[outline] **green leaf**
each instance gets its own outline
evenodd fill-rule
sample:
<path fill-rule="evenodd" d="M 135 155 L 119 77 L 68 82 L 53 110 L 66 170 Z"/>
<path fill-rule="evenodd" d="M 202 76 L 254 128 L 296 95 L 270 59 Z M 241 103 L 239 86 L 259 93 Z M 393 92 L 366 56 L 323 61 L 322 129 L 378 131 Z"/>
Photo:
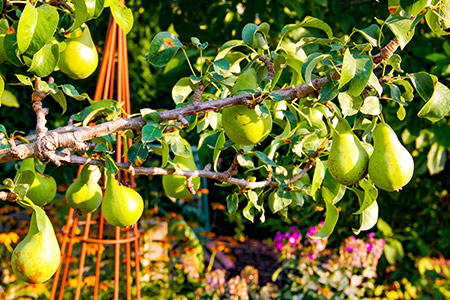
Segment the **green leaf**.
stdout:
<path fill-rule="evenodd" d="M 304 198 L 304 194 L 305 193 L 301 192 L 290 191 L 292 199 L 292 205 L 294 206 L 298 206 L 302 207 L 304 204 L 305 199 Z"/>
<path fill-rule="evenodd" d="M 420 73 L 408 74 L 408 75 L 415 88 L 423 100 L 427 101 L 433 96 L 435 89 L 435 84 L 436 84 L 438 80 L 436 76 L 429 74 L 425 72 L 418 72 Z"/>
<path fill-rule="evenodd" d="M 284 208 L 289 206 L 292 202 L 292 197 L 289 191 L 283 190 L 284 189 L 279 189 L 275 191 L 274 191 L 269 195 L 268 202 L 269 207 L 274 214 L 280 211 Z"/>
<path fill-rule="evenodd" d="M 254 153 L 259 159 L 260 160 L 264 163 L 275 167 L 278 167 L 278 164 L 277 164 L 273 161 L 268 158 L 266 154 L 260 151 L 259 151 L 248 152 L 250 153 Z"/>
<path fill-rule="evenodd" d="M 32 55 L 42 48 L 53 36 L 54 32 L 56 31 L 59 20 L 59 15 L 56 7 L 49 5 L 42 5 L 36 8 L 28 2 L 24 10 L 18 23 L 17 34 L 17 42 L 19 51 L 28 55 Z"/>
<path fill-rule="evenodd" d="M 237 211 L 239 202 L 239 197 L 238 193 L 234 193 L 232 194 L 227 196 L 226 200 L 227 204 L 227 209 L 228 213 L 233 214 Z"/>
<path fill-rule="evenodd" d="M 433 32 L 434 33 L 438 35 L 448 35 L 449 33 L 444 30 L 447 26 L 446 23 L 441 17 L 436 14 L 435 10 L 431 9 L 429 9 L 425 15 L 425 19 L 427 23 L 427 24 Z"/>
<path fill-rule="evenodd" d="M 142 165 L 147 159 L 149 154 L 149 150 L 148 146 L 142 143 L 135 143 L 129 148 L 128 153 L 128 159 L 133 165 L 138 167 Z"/>
<path fill-rule="evenodd" d="M 67 84 L 65 84 L 61 86 L 63 92 L 68 96 L 73 98 L 77 100 L 82 100 L 86 99 L 86 97 L 82 95 L 79 94 L 79 93 L 73 85 Z"/>
<path fill-rule="evenodd" d="M 176 54 L 178 50 L 182 47 L 182 43 L 178 39 L 176 36 L 169 32 L 159 32 L 153 39 L 150 45 L 150 49 L 147 55 L 147 60 L 153 65 L 157 67 L 164 67 Z"/>
<path fill-rule="evenodd" d="M 389 263 L 389 264 L 393 265 L 402 260 L 404 256 L 404 251 L 401 242 L 395 239 L 391 239 L 393 240 L 388 241 L 385 246 L 384 248 L 384 252 L 386 259 Z"/>
<path fill-rule="evenodd" d="M 338 210 L 333 203 L 330 202 L 325 200 L 326 208 L 326 214 L 324 224 L 318 233 L 317 233 L 313 236 L 310 238 L 316 239 L 325 238 L 329 236 L 330 236 L 334 229 L 339 217 L 339 213 Z"/>
<path fill-rule="evenodd" d="M 98 18 L 101 14 L 104 8 L 105 0 L 85 0 L 85 4 L 87 9 L 88 18 L 90 19 L 94 19 Z"/>
<path fill-rule="evenodd" d="M 215 72 L 217 72 L 219 74 L 223 75 L 230 70 L 230 63 L 226 58 L 222 58 L 212 62 Z"/>
<path fill-rule="evenodd" d="M 435 175 L 441 172 L 445 169 L 445 167 L 447 160 L 447 151 L 445 147 L 435 142 L 435 143 L 432 144 L 430 149 L 427 155 L 427 167 L 430 173 L 430 175 Z"/>
<path fill-rule="evenodd" d="M 414 16 L 415 16 L 421 12 L 427 5 L 429 0 L 400 0 L 400 4 L 403 9 L 408 13 Z"/>
<path fill-rule="evenodd" d="M 322 184 L 323 180 L 325 176 L 325 172 L 326 170 L 322 161 L 318 158 L 317 157 L 316 164 L 312 181 L 311 190 L 312 196 L 314 200 L 317 200 L 316 193 L 318 191 Z"/>
<path fill-rule="evenodd" d="M 333 37 L 333 33 L 331 27 L 327 24 L 321 20 L 310 16 L 306 16 L 299 24 L 290 24 L 283 27 L 281 33 L 283 36 L 289 32 L 293 30 L 297 29 L 301 27 L 310 27 L 317 28 L 323 30 L 326 34 L 328 38 L 332 38 Z"/>
<path fill-rule="evenodd" d="M 354 97 L 345 92 L 338 94 L 338 99 L 341 109 L 341 111 L 344 117 L 349 116 L 355 115 L 359 110 L 362 104 L 362 100 L 361 96 Z"/>
<path fill-rule="evenodd" d="M 354 213 L 355 214 L 360 214 L 373 204 L 376 200 L 378 196 L 378 191 L 374 185 L 369 181 L 365 179 L 364 179 L 359 182 L 360 187 L 363 189 L 363 192 L 357 189 L 352 189 L 356 194 L 357 195 L 359 200 L 360 206 L 359 210 Z"/>
<path fill-rule="evenodd" d="M 3 47 L 5 50 L 5 52 L 9 62 L 15 66 L 19 67 L 23 65 L 24 63 L 21 59 L 17 41 L 17 28 L 18 22 L 15 22 L 9 29 L 6 34 L 3 43 Z"/>
<path fill-rule="evenodd" d="M 368 96 L 368 97 L 364 99 L 364 104 L 361 106 L 360 111 L 365 114 L 372 115 L 377 115 L 381 113 L 382 107 L 380 103 L 379 98 L 375 96 Z"/>
<path fill-rule="evenodd" d="M 449 113 L 450 109 L 450 89 L 442 83 L 438 82 L 436 84 L 436 88 L 433 95 L 421 109 L 417 115 L 422 118 L 426 118 L 432 122 L 436 122 L 440 120 L 445 117 L 445 115 Z"/>
<path fill-rule="evenodd" d="M 377 226 L 378 230 L 380 230 L 386 238 L 387 237 L 392 237 L 394 234 L 392 229 L 388 223 L 381 218 L 379 218 L 378 221 Z"/>
<path fill-rule="evenodd" d="M 159 127 L 158 129 L 158 124 L 148 122 L 142 129 L 142 141 L 143 143 L 147 143 L 152 142 L 162 137 L 162 131 Z"/>
<path fill-rule="evenodd" d="M 172 97 L 175 103 L 176 104 L 183 103 L 191 93 L 193 90 L 191 84 L 190 78 L 188 77 L 184 77 L 180 79 L 179 79 L 175 85 L 172 89 Z"/>
<path fill-rule="evenodd" d="M 18 80 L 20 81 L 21 85 L 29 86 L 33 86 L 33 83 L 32 83 L 30 78 L 24 75 L 16 74 L 15 74 Z"/>
<path fill-rule="evenodd" d="M 34 211 L 34 214 L 31 216 L 35 218 L 37 227 L 40 232 L 46 231 L 47 221 L 48 218 L 44 210 L 40 207 L 36 205 L 33 205 L 32 207 Z"/>
<path fill-rule="evenodd" d="M 56 93 L 52 92 L 50 92 L 50 94 L 54 99 L 62 108 L 62 110 L 63 110 L 61 115 L 65 113 L 67 109 L 67 102 L 63 92 L 60 90 L 59 89 Z"/>
<path fill-rule="evenodd" d="M 100 114 L 107 114 L 103 119 L 110 120 L 116 119 L 120 116 L 121 112 L 121 105 L 124 103 L 119 103 L 116 101 L 107 99 L 103 99 L 94 103 L 82 110 L 79 114 L 82 122 L 82 126 L 87 126 L 91 119 Z"/>
<path fill-rule="evenodd" d="M 4 89 L 5 85 L 3 77 L 0 74 L 0 107 L 4 101 L 3 102 L 3 97 Z M 8 106 L 10 105 L 5 105 Z"/>
<path fill-rule="evenodd" d="M 334 81 L 327 81 L 324 86 L 320 89 L 319 96 L 319 102 L 322 103 L 330 101 L 334 99 L 338 94 L 339 93 L 338 88 Z"/>
<path fill-rule="evenodd" d="M 85 0 L 71 0 L 74 5 L 75 11 L 74 13 L 75 19 L 69 31 L 72 31 L 78 28 L 89 19 L 88 11 Z"/>
<path fill-rule="evenodd" d="M 255 168 L 253 161 L 248 157 L 238 153 L 237 160 L 240 166 L 252 169 Z"/>
<path fill-rule="evenodd" d="M 360 30 L 355 28 L 354 27 L 353 32 L 357 32 L 361 34 L 373 47 L 377 47 L 378 45 L 378 41 L 382 35 L 382 33 L 378 25 L 374 24 L 370 25 L 370 26 Z"/>
<path fill-rule="evenodd" d="M 362 231 L 366 231 L 371 229 L 377 224 L 378 218 L 379 208 L 377 202 L 375 201 L 366 209 L 362 212 L 360 219 L 360 225 L 359 229 L 353 229 L 354 234 L 356 235 L 360 233 Z"/>
<path fill-rule="evenodd" d="M 409 18 L 402 17 L 398 16 L 389 16 L 386 21 L 386 24 L 392 32 L 398 39 L 400 44 L 400 47 L 403 51 L 403 48 L 407 45 L 414 35 L 414 28 L 411 28 L 412 23 L 413 25 L 413 21 Z"/>
<path fill-rule="evenodd" d="M 213 156 L 213 168 L 217 173 L 217 165 L 219 158 L 219 156 L 224 146 L 226 139 L 224 131 L 221 131 L 216 141 Z"/>
<path fill-rule="evenodd" d="M 373 63 L 371 57 L 366 55 L 353 55 L 348 48 L 344 55 L 341 77 L 339 81 L 339 91 L 347 91 L 347 93 L 355 97 L 360 95 L 365 88 L 371 76 L 373 68 Z"/>
<path fill-rule="evenodd" d="M 335 181 L 327 169 L 325 175 L 323 182 L 323 186 L 321 191 L 323 199 L 328 202 L 335 204 L 340 201 L 343 197 L 346 191 L 346 186 L 342 185 Z"/>
<path fill-rule="evenodd" d="M 254 221 L 254 216 L 255 210 L 252 202 L 250 201 L 248 201 L 247 205 L 243 210 L 243 216 L 247 219 L 253 223 Z"/>
<path fill-rule="evenodd" d="M 302 66 L 302 75 L 308 85 L 311 85 L 312 79 L 313 81 L 312 74 L 312 73 L 317 65 L 319 63 L 326 59 L 331 59 L 332 57 L 331 55 L 327 54 L 314 53 L 309 56 L 308 55 L 308 59 Z"/>
<path fill-rule="evenodd" d="M 162 120 L 160 115 L 158 112 L 158 111 L 148 108 L 144 108 L 140 110 L 140 112 L 144 121 L 149 122 L 147 121 L 152 121 L 159 124 Z"/>
<path fill-rule="evenodd" d="M 111 173 L 115 174 L 119 172 L 119 168 L 117 167 L 116 163 L 111 156 L 112 155 L 107 154 L 105 157 L 105 166 L 107 170 Z"/>
<path fill-rule="evenodd" d="M 114 0 L 112 4 L 110 6 L 111 12 L 114 18 L 114 19 L 117 23 L 122 29 L 124 31 L 125 35 L 129 33 L 131 30 L 133 26 L 134 21 L 133 16 L 131 9 L 127 8 L 123 4 L 116 0 Z"/>
<path fill-rule="evenodd" d="M 268 33 L 270 29 L 270 25 L 264 22 L 259 25 L 253 24 L 254 23 L 249 23 L 245 25 L 242 31 L 242 39 L 244 43 L 253 48 L 257 49 L 261 48 L 264 49 L 268 48 L 268 46 L 265 37 Z"/>
<path fill-rule="evenodd" d="M 39 77 L 46 77 L 50 75 L 56 67 L 58 63 L 60 54 L 59 49 L 58 43 L 55 41 L 51 41 L 43 46 L 40 50 L 33 55 L 33 59 L 30 68 L 27 70 Z"/>

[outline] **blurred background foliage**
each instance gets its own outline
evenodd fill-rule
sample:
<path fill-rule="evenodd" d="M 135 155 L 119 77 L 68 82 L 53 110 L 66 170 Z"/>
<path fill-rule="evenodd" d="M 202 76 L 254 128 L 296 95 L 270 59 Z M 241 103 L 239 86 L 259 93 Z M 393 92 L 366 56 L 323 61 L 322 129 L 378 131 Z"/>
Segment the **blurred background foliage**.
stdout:
<path fill-rule="evenodd" d="M 337 37 L 349 35 L 354 27 L 362 29 L 376 22 L 375 18 L 386 19 L 389 14 L 387 1 L 360 0 L 348 1 L 304 0 L 249 0 L 245 1 L 205 0 L 131 0 L 126 3 L 134 12 L 135 26 L 128 36 L 128 42 L 132 111 L 136 112 L 145 107 L 169 109 L 175 107 L 171 98 L 171 89 L 180 77 L 189 76 L 190 72 L 181 51 L 165 68 L 154 68 L 145 59 L 152 37 L 162 29 L 176 34 L 184 44 L 190 44 L 192 36 L 209 43 L 205 56 L 219 48 L 225 41 L 241 38 L 241 31 L 246 23 L 268 22 L 271 26 L 269 35 L 273 45 L 279 36 L 284 25 L 301 21 L 306 16 L 312 16 L 322 19 L 330 25 Z M 384 258 L 379 262 L 385 274 L 380 280 L 387 284 L 397 282 L 404 278 L 413 283 L 420 278 L 415 267 L 418 257 L 450 257 L 450 174 L 449 170 L 450 128 L 448 117 L 435 124 L 416 117 L 422 99 L 416 98 L 408 108 L 405 120 L 401 122 L 397 119 L 395 105 L 385 107 L 384 116 L 401 137 L 410 152 L 415 153 L 415 177 L 401 192 L 387 193 L 380 190 L 379 201 L 381 222 L 377 226 L 390 249 L 389 261 Z M 304 207 L 291 209 L 288 221 L 277 216 L 272 218 L 269 211 L 264 224 L 257 221 L 254 225 L 238 214 L 230 215 L 223 208 L 230 190 L 216 187 L 212 181 L 202 187 L 209 189 L 209 203 L 216 203 L 215 207 L 209 204 L 210 220 L 204 221 L 190 206 L 201 205 L 201 200 L 197 199 L 190 203 L 171 202 L 163 194 L 159 177 L 139 178 L 137 189 L 145 199 L 148 208 L 158 207 L 161 213 L 173 211 L 183 214 L 185 218 L 200 225 L 198 230 L 209 229 L 219 235 L 233 235 L 237 237 L 270 238 L 278 231 L 285 232 L 292 225 L 303 228 L 317 224 L 324 218 L 323 209 L 316 203 L 306 203 Z M 414 38 L 404 50 L 398 52 L 402 59 L 401 67 L 405 72 L 410 73 L 424 70 L 438 76 L 440 81 L 450 87 L 450 44 L 447 38 L 433 35 L 425 24 L 419 24 Z M 35 115 L 29 104 L 31 90 L 18 86 L 6 87 L 19 97 L 20 108 L 0 108 L 0 120 L 6 127 L 24 131 L 24 135 L 33 131 Z M 340 202 L 343 211 L 350 212 L 341 217 L 335 231 L 327 243 L 337 248 L 343 240 L 352 234 L 351 228 L 356 226 L 357 219 L 350 213 L 358 201 L 351 193 L 347 193 L 345 200 Z M 80 110 L 87 103 L 72 101 L 66 114 L 60 117 L 61 108 L 54 101 L 50 102 L 49 126 L 54 127 L 66 124 L 70 115 Z M 100 51 L 104 44 L 108 15 L 104 14 L 100 18 L 89 23 L 93 38 Z M 94 96 L 96 72 L 89 80 L 73 81 L 61 74 L 55 74 L 56 83 L 72 83 L 79 91 Z M 76 167 L 57 168 L 49 165 L 48 172 L 55 177 L 60 185 L 69 184 L 76 174 Z M 14 176 L 14 163 L 8 163 L 0 167 L 0 178 Z M 2 65 L 0 70 L 7 82 L 16 82 L 11 67 Z M 193 145 L 198 137 L 194 131 L 188 136 Z M 191 61 L 195 62 L 197 53 L 187 52 Z M 386 42 L 390 37 L 386 31 Z"/>

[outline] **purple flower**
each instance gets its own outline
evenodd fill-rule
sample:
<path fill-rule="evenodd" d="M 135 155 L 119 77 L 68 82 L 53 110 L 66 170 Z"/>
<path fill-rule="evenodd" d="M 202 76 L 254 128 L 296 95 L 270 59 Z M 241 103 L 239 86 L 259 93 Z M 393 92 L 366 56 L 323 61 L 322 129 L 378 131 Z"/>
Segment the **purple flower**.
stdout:
<path fill-rule="evenodd" d="M 354 252 L 354 248 L 352 247 L 346 247 L 345 251 L 350 252 Z"/>
<path fill-rule="evenodd" d="M 283 241 L 283 237 L 282 233 L 278 232 L 277 232 L 274 239 L 275 243 L 279 243 Z"/>
<path fill-rule="evenodd" d="M 298 231 L 296 227 L 297 226 L 291 226 L 289 229 L 290 232 L 293 232 Z"/>
<path fill-rule="evenodd" d="M 292 237 L 297 240 L 298 239 L 302 236 L 301 235 L 299 231 L 297 230 L 295 231 L 291 234 L 291 238 Z"/>
<path fill-rule="evenodd" d="M 297 243 L 297 239 L 295 237 L 291 236 L 292 237 L 289 237 L 288 241 L 291 246 L 293 246 Z"/>
<path fill-rule="evenodd" d="M 282 242 L 280 243 L 275 243 L 276 248 L 281 251 L 283 247 L 284 246 Z"/>
<path fill-rule="evenodd" d="M 308 256 L 309 260 L 314 260 L 314 258 L 313 253 L 308 253 L 307 258 Z"/>
<path fill-rule="evenodd" d="M 368 233 L 366 236 L 372 239 L 373 238 L 375 238 L 375 234 L 373 231 L 372 233 Z"/>
<path fill-rule="evenodd" d="M 288 239 L 290 236 L 290 234 L 288 233 L 284 233 L 283 235 L 283 239 L 284 238 Z"/>
<path fill-rule="evenodd" d="M 372 250 L 374 246 L 372 242 L 370 242 L 370 241 L 366 243 L 366 248 L 368 253 L 370 253 Z"/>
<path fill-rule="evenodd" d="M 308 235 L 307 233 L 308 236 L 313 236 L 318 230 L 319 229 L 315 226 L 311 226 L 308 231 Z"/>

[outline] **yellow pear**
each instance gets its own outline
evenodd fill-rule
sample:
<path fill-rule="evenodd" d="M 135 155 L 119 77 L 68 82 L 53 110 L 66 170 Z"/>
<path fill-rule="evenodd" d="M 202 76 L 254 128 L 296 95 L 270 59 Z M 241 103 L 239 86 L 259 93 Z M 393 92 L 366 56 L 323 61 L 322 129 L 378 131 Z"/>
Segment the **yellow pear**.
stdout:
<path fill-rule="evenodd" d="M 101 208 L 104 218 L 110 224 L 114 226 L 126 227 L 132 225 L 138 221 L 142 215 L 144 207 L 144 203 L 141 195 L 131 188 L 119 185 L 113 174 L 107 170 L 105 176 L 106 180 L 105 185 L 105 192 Z"/>
<path fill-rule="evenodd" d="M 66 47 L 60 54 L 60 59 L 58 65 L 61 71 L 73 79 L 77 80 L 86 78 L 92 74 L 96 70 L 98 63 L 98 54 L 95 45 L 93 41 L 88 27 L 85 25 L 72 32 L 66 40 Z"/>
<path fill-rule="evenodd" d="M 12 254 L 11 259 L 12 270 L 19 279 L 31 283 L 37 283 L 46 281 L 54 275 L 60 263 L 60 250 L 58 242 L 54 232 L 53 227 L 50 221 L 42 210 L 41 218 L 45 218 L 44 222 L 40 222 L 42 226 L 38 229 L 36 216 L 36 212 L 33 212 L 28 233 L 24 239 L 17 245 Z"/>
<path fill-rule="evenodd" d="M 346 185 L 351 185 L 356 183 L 366 175 L 369 158 L 368 154 L 357 137 L 355 136 L 346 120 L 342 118 L 340 118 L 333 134 L 332 144 L 328 159 L 328 169 L 333 178 L 339 183 Z"/>
<path fill-rule="evenodd" d="M 404 186 L 411 180 L 414 170 L 414 162 L 412 156 L 404 146 L 400 142 L 394 131 L 390 126 L 383 122 L 378 124 L 377 124 L 372 134 L 374 142 L 374 149 L 369 161 L 368 172 L 374 184 L 379 188 L 388 191 L 393 191 L 401 189 Z"/>
<path fill-rule="evenodd" d="M 76 181 L 70 185 L 66 192 L 66 199 L 69 206 L 78 211 L 82 213 L 83 215 L 94 211 L 100 206 L 102 199 L 102 190 L 98 182 L 101 177 L 101 172 L 97 166 L 89 165 L 85 165 L 82 170 Z"/>
<path fill-rule="evenodd" d="M 186 183 L 186 177 L 179 175 L 163 175 L 162 181 L 164 190 L 167 195 L 171 197 L 179 199 L 183 199 L 191 197 L 192 195 L 188 189 Z M 197 169 L 190 147 L 188 147 L 190 153 L 189 157 L 177 156 L 172 160 L 180 169 L 185 170 L 197 170 Z M 200 178 L 195 176 L 192 180 L 193 182 L 194 190 L 197 191 L 200 185 Z"/>

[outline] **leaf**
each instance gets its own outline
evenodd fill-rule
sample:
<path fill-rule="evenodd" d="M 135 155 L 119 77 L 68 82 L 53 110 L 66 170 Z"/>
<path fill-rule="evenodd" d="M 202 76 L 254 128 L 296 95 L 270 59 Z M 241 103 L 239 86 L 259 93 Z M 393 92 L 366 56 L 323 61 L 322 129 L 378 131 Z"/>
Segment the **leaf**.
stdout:
<path fill-rule="evenodd" d="M 339 91 L 347 91 L 347 93 L 355 97 L 360 95 L 365 88 L 372 74 L 373 67 L 373 63 L 371 57 L 366 55 L 352 55 L 349 49 L 347 49 L 344 55 L 341 77 L 339 81 Z"/>
<path fill-rule="evenodd" d="M 270 27 L 271 26 L 267 23 L 264 22 L 259 25 L 253 24 L 254 23 L 249 23 L 245 25 L 242 31 L 242 39 L 244 43 L 253 48 L 257 49 L 261 48 L 264 49 L 268 48 L 267 42 L 265 38 L 269 31 Z"/>
<path fill-rule="evenodd" d="M 85 4 L 87 9 L 88 18 L 90 19 L 94 19 L 98 18 L 101 14 L 104 8 L 105 0 L 85 0 Z"/>
<path fill-rule="evenodd" d="M 317 200 L 316 195 L 316 193 L 319 189 L 322 184 L 325 174 L 326 169 L 325 168 L 322 161 L 318 158 L 316 161 L 316 165 L 312 181 L 311 189 L 311 193 L 314 200 Z"/>
<path fill-rule="evenodd" d="M 284 189 L 279 189 L 275 191 L 274 191 L 269 195 L 268 202 L 269 207 L 274 214 L 280 211 L 288 206 L 292 203 L 292 197 L 289 191 L 283 190 Z"/>
<path fill-rule="evenodd" d="M 145 144 L 141 143 L 134 143 L 129 149 L 127 155 L 128 155 L 128 159 L 133 165 L 138 167 L 142 165 L 147 159 L 149 154 L 149 149 Z"/>
<path fill-rule="evenodd" d="M 219 157 L 220 154 L 224 146 L 226 139 L 224 131 L 221 131 L 216 141 L 213 154 L 213 165 L 214 171 L 218 172 L 217 171 L 217 165 Z"/>
<path fill-rule="evenodd" d="M 364 192 L 362 193 L 357 193 L 362 191 L 355 189 L 352 190 L 357 194 L 359 200 L 360 206 L 359 210 L 354 213 L 355 214 L 360 214 L 373 204 L 376 200 L 378 196 L 378 191 L 376 187 L 369 181 L 365 179 L 364 179 L 359 182 L 360 187 L 362 188 Z"/>
<path fill-rule="evenodd" d="M 382 107 L 380 103 L 379 98 L 375 96 L 368 96 L 368 97 L 364 99 L 364 104 L 361 106 L 360 111 L 365 114 L 372 115 L 377 115 L 381 113 Z"/>
<path fill-rule="evenodd" d="M 321 228 L 320 231 L 310 238 L 315 239 L 325 238 L 329 236 L 330 236 L 334 229 L 339 217 L 339 213 L 337 207 L 336 209 L 335 205 L 328 201 L 325 200 L 326 208 L 326 214 L 324 224 Z"/>
<path fill-rule="evenodd" d="M 91 119 L 100 114 L 106 114 L 106 117 L 103 118 L 112 120 L 120 116 L 121 112 L 121 107 L 122 103 L 118 103 L 117 101 L 107 99 L 103 99 L 94 103 L 82 110 L 79 114 L 82 122 L 82 126 L 87 126 Z"/>
<path fill-rule="evenodd" d="M 374 24 L 370 25 L 370 26 L 360 30 L 355 28 L 354 27 L 353 32 L 357 32 L 361 34 L 373 47 L 377 47 L 378 45 L 378 41 L 382 35 L 382 33 L 378 25 Z"/>
<path fill-rule="evenodd" d="M 447 152 L 445 147 L 435 142 L 435 143 L 432 144 L 430 149 L 427 155 L 427 167 L 430 173 L 430 175 L 434 175 L 444 171 L 447 160 Z"/>
<path fill-rule="evenodd" d="M 343 185 L 335 181 L 329 172 L 327 168 L 323 182 L 323 186 L 321 191 L 323 199 L 324 199 L 329 202 L 335 204 L 340 201 L 343 197 L 346 191 L 346 187 Z"/>
<path fill-rule="evenodd" d="M 359 110 L 362 104 L 362 100 L 361 96 L 354 97 L 345 92 L 338 94 L 338 99 L 340 107 L 341 107 L 342 113 L 344 117 L 349 116 L 355 115 Z"/>
<path fill-rule="evenodd" d="M 227 196 L 226 200 L 227 202 L 227 209 L 228 213 L 233 214 L 237 211 L 239 202 L 239 197 L 238 193 L 234 193 L 232 194 Z"/>
<path fill-rule="evenodd" d="M 29 86 L 33 86 L 33 83 L 32 83 L 30 78 L 24 75 L 19 74 L 15 74 L 18 80 L 20 81 L 21 85 Z"/>
<path fill-rule="evenodd" d="M 330 101 L 334 99 L 338 94 L 339 93 L 338 88 L 334 81 L 327 81 L 324 86 L 320 89 L 319 96 L 319 102 L 322 103 Z"/>
<path fill-rule="evenodd" d="M 254 221 L 254 215 L 255 211 L 253 205 L 254 204 L 250 201 L 248 201 L 247 205 L 243 210 L 243 216 L 247 219 L 253 223 Z"/>
<path fill-rule="evenodd" d="M 293 30 L 297 29 L 301 27 L 310 27 L 317 28 L 323 30 L 326 34 L 328 38 L 332 38 L 333 37 L 333 33 L 331 27 L 327 24 L 321 20 L 310 16 L 306 16 L 299 24 L 289 24 L 283 27 L 281 33 L 283 36 L 289 32 Z"/>
<path fill-rule="evenodd" d="M 384 248 L 384 252 L 386 259 L 389 263 L 389 264 L 393 265 L 402 260 L 404 256 L 404 251 L 401 242 L 395 239 L 393 239 L 386 243 L 386 244 Z"/>
<path fill-rule="evenodd" d="M 50 75 L 56 67 L 58 63 L 60 54 L 59 49 L 58 43 L 55 41 L 51 41 L 45 45 L 37 52 L 33 55 L 33 59 L 30 68 L 27 70 L 39 77 L 46 77 Z"/>
<path fill-rule="evenodd" d="M 268 158 L 266 154 L 260 151 L 253 151 L 252 153 L 256 154 L 256 155 L 259 159 L 260 160 L 264 163 L 275 167 L 278 167 L 278 164 L 277 164 L 273 161 Z"/>
<path fill-rule="evenodd" d="M 381 218 L 379 218 L 377 225 L 378 230 L 380 230 L 386 238 L 387 237 L 392 237 L 394 234 L 392 229 L 388 223 Z"/>
<path fill-rule="evenodd" d="M 5 85 L 3 77 L 0 74 L 0 107 L 2 104 L 3 101 L 4 103 L 3 97 L 4 89 Z M 5 106 L 9 106 L 11 105 L 7 105 Z M 17 103 L 17 98 L 16 101 Z"/>
<path fill-rule="evenodd" d="M 150 49 L 147 55 L 147 60 L 153 65 L 157 67 L 164 67 L 176 54 L 178 50 L 182 47 L 182 43 L 178 39 L 176 36 L 169 32 L 159 32 L 153 39 L 150 45 Z"/>
<path fill-rule="evenodd" d="M 301 69 L 302 75 L 308 85 L 311 85 L 312 81 L 312 73 L 314 70 L 317 64 L 321 62 L 326 59 L 331 59 L 332 57 L 331 55 L 327 54 L 314 53 L 309 56 L 308 55 L 308 60 L 303 64 Z"/>
<path fill-rule="evenodd" d="M 376 225 L 378 220 L 379 208 L 377 202 L 375 201 L 366 209 L 362 212 L 360 219 L 360 228 L 358 229 L 353 229 L 354 234 L 357 235 L 362 231 L 366 231 L 371 229 Z"/>
<path fill-rule="evenodd" d="M 255 168 L 253 161 L 248 157 L 238 153 L 237 160 L 240 166 L 252 169 L 253 168 Z"/>
<path fill-rule="evenodd" d="M 223 58 L 222 58 L 212 62 L 215 72 L 216 72 L 222 75 L 230 70 L 230 63 L 227 59 Z"/>
<path fill-rule="evenodd" d="M 72 25 L 69 30 L 69 31 L 73 31 L 78 28 L 89 19 L 88 11 L 85 0 L 71 0 L 74 5 L 75 10 L 74 15 L 75 19 Z"/>
<path fill-rule="evenodd" d="M 450 112 L 450 89 L 442 83 L 438 82 L 436 84 L 436 88 L 433 95 L 421 109 L 417 115 L 422 118 L 426 118 L 432 122 L 436 122 L 444 118 L 446 114 Z"/>
<path fill-rule="evenodd" d="M 175 104 L 178 104 L 184 102 L 193 90 L 191 84 L 190 78 L 188 77 L 184 77 L 179 79 L 172 89 L 172 99 L 174 100 Z"/>
<path fill-rule="evenodd" d="M 107 154 L 105 157 L 105 166 L 108 171 L 113 174 L 115 174 L 119 172 L 119 168 L 117 167 L 116 163 L 111 156 L 112 155 Z"/>
<path fill-rule="evenodd" d="M 421 12 L 427 5 L 429 1 L 430 0 L 400 0 L 400 4 L 403 9 L 408 13 L 414 16 L 415 16 Z"/>
<path fill-rule="evenodd" d="M 142 129 L 142 141 L 143 143 L 147 143 L 152 142 L 162 137 L 162 131 L 159 127 L 159 125 L 153 122 L 148 122 Z"/>
<path fill-rule="evenodd" d="M 61 115 L 62 115 L 66 112 L 67 108 L 67 102 L 63 92 L 61 91 L 63 90 L 58 90 L 56 93 L 52 92 L 50 92 L 50 94 L 54 99 L 62 108 L 62 110 L 63 110 Z"/>
<path fill-rule="evenodd" d="M 143 108 L 145 109 L 141 109 L 140 112 L 144 121 L 149 122 L 147 121 L 152 121 L 159 124 L 162 120 L 162 119 L 158 111 L 148 108 Z"/>
<path fill-rule="evenodd" d="M 3 43 L 3 47 L 4 49 L 9 62 L 15 66 L 19 67 L 23 65 L 24 63 L 21 59 L 17 41 L 17 28 L 18 22 L 15 22 L 8 30 L 5 36 Z"/>
<path fill-rule="evenodd" d="M 409 18 L 402 17 L 398 16 L 394 16 L 390 15 L 386 20 L 386 24 L 392 32 L 398 39 L 400 44 L 400 48 L 403 50 L 406 45 L 407 45 L 414 35 L 414 26 L 412 29 L 411 26 L 413 24 L 413 20 Z"/>
<path fill-rule="evenodd" d="M 114 19 L 117 23 L 122 29 L 124 31 L 125 35 L 129 33 L 131 30 L 133 26 L 134 21 L 133 16 L 131 9 L 125 7 L 125 5 L 120 2 L 116 0 L 110 5 L 111 12 L 114 18 Z"/>
<path fill-rule="evenodd" d="M 32 55 L 42 48 L 53 36 L 55 31 L 56 31 L 59 20 L 59 15 L 56 7 L 49 5 L 42 5 L 36 8 L 28 2 L 26 5 L 24 10 L 18 23 L 17 34 L 17 43 L 19 51 L 23 54 Z"/>
<path fill-rule="evenodd" d="M 86 99 L 86 97 L 82 95 L 79 94 L 79 93 L 73 85 L 67 84 L 63 84 L 61 87 L 63 92 L 68 96 L 73 98 L 77 100 L 82 100 Z"/>
<path fill-rule="evenodd" d="M 40 207 L 36 205 L 33 205 L 32 207 L 35 213 L 31 216 L 33 217 L 34 216 L 36 220 L 36 224 L 39 231 L 42 232 L 46 230 L 47 222 L 48 217 L 47 216 L 44 210 Z"/>
<path fill-rule="evenodd" d="M 435 84 L 436 84 L 438 80 L 436 76 L 429 74 L 425 72 L 418 72 L 420 73 L 408 74 L 408 75 L 415 88 L 423 100 L 427 101 L 433 96 L 435 89 Z"/>

